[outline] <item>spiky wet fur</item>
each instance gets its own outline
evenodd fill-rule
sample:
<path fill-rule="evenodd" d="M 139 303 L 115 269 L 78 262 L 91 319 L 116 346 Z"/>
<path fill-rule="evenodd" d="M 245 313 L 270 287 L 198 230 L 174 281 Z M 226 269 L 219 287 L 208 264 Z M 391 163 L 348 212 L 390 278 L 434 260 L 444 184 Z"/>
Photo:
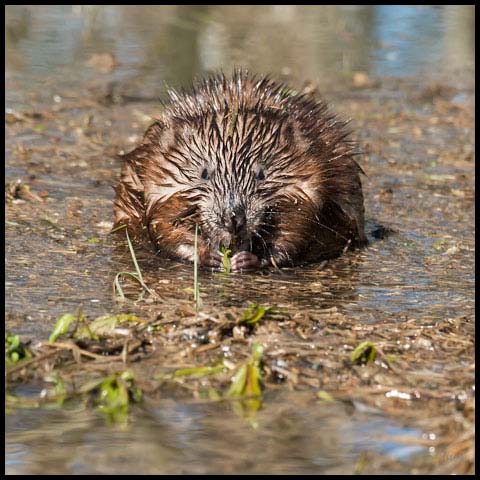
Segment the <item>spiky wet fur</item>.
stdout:
<path fill-rule="evenodd" d="M 223 245 L 252 252 L 260 258 L 263 265 L 286 265 L 336 256 L 351 245 L 365 242 L 363 197 L 360 176 L 361 170 L 354 158 L 358 150 L 343 122 L 330 112 L 325 103 L 297 93 L 267 77 L 256 77 L 237 69 L 229 79 L 222 74 L 205 79 L 188 91 L 169 91 L 170 102 L 165 105 L 161 117 L 150 126 L 139 146 L 125 156 L 120 181 L 117 187 L 114 210 L 115 225 L 126 224 L 130 232 L 138 238 L 148 236 L 160 255 L 191 261 L 193 257 L 193 239 L 196 222 L 200 230 L 199 252 L 201 260 Z"/>

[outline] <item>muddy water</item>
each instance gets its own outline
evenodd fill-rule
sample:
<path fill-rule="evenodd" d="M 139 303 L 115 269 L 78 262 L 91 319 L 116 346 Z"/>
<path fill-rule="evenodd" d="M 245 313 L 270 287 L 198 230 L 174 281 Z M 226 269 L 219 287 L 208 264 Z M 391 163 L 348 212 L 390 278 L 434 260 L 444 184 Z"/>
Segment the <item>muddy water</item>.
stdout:
<path fill-rule="evenodd" d="M 465 406 L 473 399 L 474 194 L 474 11 L 469 7 L 141 7 L 6 7 L 6 183 L 21 179 L 36 197 L 10 198 L 6 206 L 6 302 L 7 328 L 34 342 L 47 338 L 58 316 L 81 307 L 90 319 L 111 312 L 133 312 L 148 318 L 182 305 L 191 305 L 192 266 L 172 263 L 138 251 L 140 265 L 146 282 L 160 297 L 146 302 L 117 302 L 111 291 L 116 272 L 134 270 L 127 249 L 108 234 L 111 227 L 113 190 L 121 165 L 116 155 L 133 148 L 156 113 L 166 85 L 187 85 L 195 75 L 241 65 L 258 72 L 269 72 L 297 87 L 317 88 L 339 114 L 350 119 L 366 154 L 359 160 L 366 174 L 363 180 L 370 246 L 327 263 L 277 272 L 230 275 L 200 273 L 202 309 L 210 313 L 248 305 L 249 301 L 278 306 L 295 317 L 333 311 L 342 318 L 344 336 L 330 335 L 332 326 L 319 323 L 316 333 L 295 337 L 268 323 L 256 334 L 274 358 L 273 337 L 285 351 L 302 341 L 316 354 L 299 353 L 280 364 L 299 378 L 267 392 L 254 429 L 225 405 L 194 402 L 190 397 L 151 399 L 133 413 L 129 426 L 116 429 L 88 410 L 16 410 L 6 418 L 6 473 L 291 473 L 414 472 L 420 464 L 430 472 L 471 473 L 472 428 L 467 412 L 459 425 L 458 401 Z M 352 373 L 347 361 L 355 344 L 352 332 L 364 332 L 397 356 L 409 379 L 383 378 L 382 367 Z M 343 393 L 345 402 L 330 405 L 318 401 L 313 393 L 319 388 Z M 420 394 L 415 405 L 392 392 L 393 387 Z M 446 447 L 452 434 L 466 442 L 455 456 Z M 334 369 L 328 370 L 328 349 L 342 350 Z M 374 237 L 378 224 L 393 231 L 382 240 Z M 367 386 L 379 388 L 374 401 L 363 391 Z M 138 363 L 137 374 L 149 372 L 153 365 Z M 23 393 L 34 398 L 41 388 L 34 385 Z M 311 374 L 320 363 L 324 369 Z"/>

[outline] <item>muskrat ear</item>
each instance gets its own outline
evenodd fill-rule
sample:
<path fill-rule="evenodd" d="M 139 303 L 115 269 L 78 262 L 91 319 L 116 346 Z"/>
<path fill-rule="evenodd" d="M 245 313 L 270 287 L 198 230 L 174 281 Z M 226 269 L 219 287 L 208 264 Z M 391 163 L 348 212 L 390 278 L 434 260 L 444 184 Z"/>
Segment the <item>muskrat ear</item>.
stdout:
<path fill-rule="evenodd" d="M 150 125 L 144 135 L 143 140 L 144 143 L 151 143 L 156 142 L 158 143 L 163 133 L 167 129 L 167 125 L 163 122 L 157 119 L 152 125 Z"/>
<path fill-rule="evenodd" d="M 143 138 L 142 145 L 149 147 L 160 148 L 160 150 L 167 151 L 171 145 L 176 143 L 181 135 L 182 131 L 180 126 L 170 124 L 160 120 L 156 120 L 147 130 Z"/>
<path fill-rule="evenodd" d="M 295 146 L 305 151 L 309 149 L 309 144 L 306 140 L 302 131 L 302 127 L 300 123 L 296 120 L 290 120 L 284 125 L 282 133 L 283 139 L 287 145 L 291 146 Z"/>

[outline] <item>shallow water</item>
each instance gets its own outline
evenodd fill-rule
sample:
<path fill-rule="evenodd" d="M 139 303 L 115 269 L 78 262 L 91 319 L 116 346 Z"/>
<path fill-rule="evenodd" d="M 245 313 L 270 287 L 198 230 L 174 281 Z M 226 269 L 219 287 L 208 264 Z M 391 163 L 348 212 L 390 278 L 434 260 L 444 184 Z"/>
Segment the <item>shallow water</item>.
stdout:
<path fill-rule="evenodd" d="M 364 452 L 371 451 L 389 455 L 400 461 L 425 451 L 425 446 L 395 444 L 395 438 L 402 434 L 420 438 L 421 432 L 398 427 L 375 414 L 353 412 L 351 407 L 316 403 L 306 400 L 305 395 L 290 394 L 271 400 L 258 418 L 259 427 L 253 428 L 241 418 L 233 414 L 226 405 L 175 402 L 170 400 L 156 402 L 135 413 L 135 422 L 119 427 L 108 425 L 99 417 L 80 409 L 70 408 L 62 412 L 50 411 L 40 416 L 37 411 L 24 411 L 22 416 L 7 416 L 7 428 L 10 433 L 7 448 L 7 469 L 19 473 L 38 474 L 47 469 L 53 474 L 115 474 L 120 470 L 127 474 L 143 473 L 148 474 L 230 474 L 238 472 L 284 474 L 306 474 L 335 472 L 336 468 L 355 470 L 356 459 Z M 400 464 L 398 472 L 407 471 Z"/>
<path fill-rule="evenodd" d="M 151 315 L 161 304 L 118 304 L 111 293 L 115 273 L 132 269 L 130 257 L 110 236 L 113 190 L 121 166 L 116 154 L 132 149 L 159 108 L 157 101 L 167 86 L 188 85 L 196 75 L 240 65 L 260 73 L 266 72 L 299 86 L 310 80 L 342 116 L 351 118 L 355 131 L 368 153 L 359 160 L 367 175 L 363 180 L 369 233 L 380 223 L 394 230 L 392 235 L 326 264 L 276 272 L 230 275 L 200 273 L 201 297 L 205 310 L 243 306 L 248 301 L 280 306 L 293 313 L 334 308 L 356 326 L 372 325 L 387 338 L 390 334 L 384 325 L 410 323 L 427 329 L 440 320 L 461 318 L 473 324 L 474 272 L 474 9 L 466 6 L 377 6 L 332 7 L 298 6 L 174 6 L 152 7 L 48 6 L 38 7 L 10 6 L 6 8 L 6 182 L 21 178 L 36 193 L 46 192 L 44 203 L 14 201 L 6 206 L 6 328 L 35 341 L 47 338 L 57 317 L 80 306 L 91 319 L 113 311 Z M 108 426 L 92 412 L 80 410 L 17 410 L 6 417 L 6 473 L 352 473 L 367 453 L 373 473 L 411 473 L 412 459 L 430 456 L 428 448 L 419 442 L 433 426 L 390 417 L 384 412 L 319 403 L 303 393 L 278 390 L 266 396 L 256 430 L 223 404 L 206 404 L 168 399 L 156 400 L 134 411 L 129 425 L 123 429 Z M 162 298 L 162 308 L 167 304 L 191 303 L 192 268 L 139 253 L 145 280 Z M 418 364 L 425 371 L 472 364 L 471 349 L 453 360 L 436 348 L 436 358 Z M 470 378 L 459 380 L 458 390 L 465 389 L 473 385 Z M 91 57 L 101 53 L 114 54 L 116 65 L 111 65 L 112 58 Z M 395 435 L 413 440 L 411 445 L 395 441 Z"/>

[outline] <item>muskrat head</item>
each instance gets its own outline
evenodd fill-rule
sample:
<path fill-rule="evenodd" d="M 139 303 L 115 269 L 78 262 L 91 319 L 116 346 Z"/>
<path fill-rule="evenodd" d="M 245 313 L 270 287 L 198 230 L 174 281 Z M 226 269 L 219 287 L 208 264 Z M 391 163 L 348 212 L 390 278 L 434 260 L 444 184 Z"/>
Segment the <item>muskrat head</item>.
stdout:
<path fill-rule="evenodd" d="M 183 207 L 176 220 L 183 223 L 189 222 L 191 230 L 197 223 L 202 236 L 211 249 L 217 251 L 224 247 L 236 252 L 245 250 L 259 254 L 267 249 L 268 239 L 273 226 L 272 203 L 273 195 L 277 188 L 269 180 L 270 166 L 281 126 L 258 115 L 246 112 L 237 112 L 233 121 L 233 113 L 228 110 L 214 113 L 175 126 L 175 138 L 168 150 L 164 152 L 164 170 L 163 189 L 170 188 L 182 201 Z"/>
<path fill-rule="evenodd" d="M 199 223 L 204 237 L 208 238 L 208 242 L 213 249 L 230 248 L 233 252 L 245 250 L 258 252 L 261 247 L 261 243 L 271 227 L 272 217 L 270 212 L 271 208 L 261 194 L 266 178 L 265 167 L 260 164 L 258 160 L 246 159 L 242 162 L 241 157 L 236 157 L 234 162 L 228 163 L 223 161 L 211 162 L 202 169 L 200 174 L 203 185 L 199 188 L 198 207 Z"/>
<path fill-rule="evenodd" d="M 299 202 L 306 201 L 312 203 L 318 201 L 318 178 L 312 174 L 305 146 L 299 127 L 285 112 L 274 110 L 257 110 L 249 106 L 240 107 L 234 103 L 227 103 L 218 108 L 215 104 L 208 111 L 203 110 L 200 115 L 187 115 L 185 111 L 175 112 L 182 115 L 171 115 L 169 124 L 164 126 L 160 148 L 160 158 L 151 163 L 150 172 L 159 171 L 160 175 L 150 188 L 145 189 L 147 204 L 157 205 L 156 211 L 161 213 L 165 209 L 177 211 L 172 226 L 181 225 L 193 232 L 197 224 L 203 240 L 212 252 L 222 251 L 222 247 L 230 249 L 233 254 L 244 251 L 250 252 L 261 260 L 270 256 L 272 243 L 280 230 L 291 229 L 291 221 L 284 221 L 286 210 L 296 209 Z M 147 208 L 147 218 L 152 210 Z M 164 204 L 164 208 L 159 208 L 159 203 Z"/>
<path fill-rule="evenodd" d="M 292 204 L 292 194 L 302 186 L 302 174 L 295 166 L 301 153 L 293 140 L 292 124 L 283 117 L 250 111 L 233 112 L 227 108 L 220 112 L 211 112 L 174 126 L 174 138 L 168 149 L 163 152 L 163 176 L 161 188 L 164 199 L 172 194 L 181 201 L 178 205 L 178 214 L 174 221 L 195 230 L 195 223 L 199 226 L 202 237 L 213 252 L 229 247 L 234 252 L 249 251 L 261 258 L 267 256 L 271 240 L 280 221 L 278 214 L 282 204 Z"/>

